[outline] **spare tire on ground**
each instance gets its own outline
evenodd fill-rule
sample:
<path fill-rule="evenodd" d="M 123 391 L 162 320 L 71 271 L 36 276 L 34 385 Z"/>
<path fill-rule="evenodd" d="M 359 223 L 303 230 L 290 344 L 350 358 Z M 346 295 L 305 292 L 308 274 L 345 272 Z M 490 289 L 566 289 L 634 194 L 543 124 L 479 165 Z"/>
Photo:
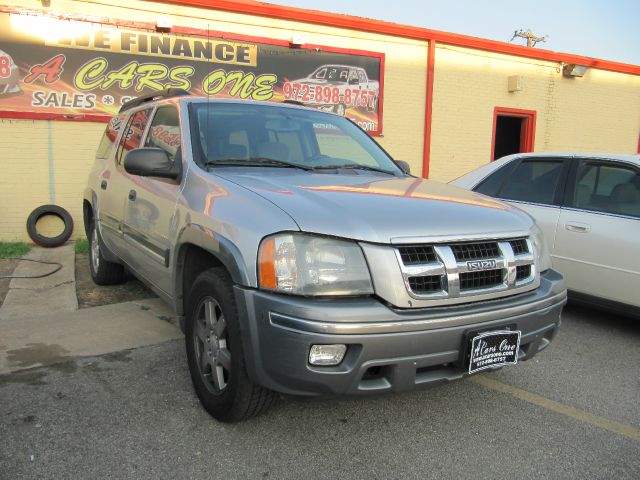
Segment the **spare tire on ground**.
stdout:
<path fill-rule="evenodd" d="M 61 207 L 56 205 L 43 205 L 33 210 L 28 217 L 26 226 L 28 235 L 37 245 L 48 248 L 58 247 L 66 242 L 70 237 L 73 231 L 73 220 L 68 211 Z M 36 225 L 40 218 L 50 215 L 58 217 L 64 223 L 64 229 L 60 234 L 54 237 L 47 237 L 37 232 Z"/>

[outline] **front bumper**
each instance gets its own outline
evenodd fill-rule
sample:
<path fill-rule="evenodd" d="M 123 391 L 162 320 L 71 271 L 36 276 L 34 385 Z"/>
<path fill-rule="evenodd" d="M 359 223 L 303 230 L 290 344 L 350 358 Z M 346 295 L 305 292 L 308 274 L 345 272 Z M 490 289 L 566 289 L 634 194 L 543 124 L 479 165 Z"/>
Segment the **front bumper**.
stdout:
<path fill-rule="evenodd" d="M 466 373 L 466 339 L 474 332 L 501 329 L 507 327 L 522 331 L 518 360 L 527 360 L 550 344 L 560 324 L 560 313 L 566 301 L 566 291 L 563 277 L 552 269 L 541 275 L 541 286 L 534 291 L 497 300 L 416 310 L 401 310 L 390 308 L 374 298 L 314 299 L 275 294 L 236 286 L 235 293 L 241 321 L 247 370 L 253 381 L 275 391 L 298 395 L 313 395 L 360 394 L 410 390 L 422 385 L 462 378 Z M 318 367 L 307 364 L 311 344 L 347 344 L 347 353 L 340 366 Z"/>

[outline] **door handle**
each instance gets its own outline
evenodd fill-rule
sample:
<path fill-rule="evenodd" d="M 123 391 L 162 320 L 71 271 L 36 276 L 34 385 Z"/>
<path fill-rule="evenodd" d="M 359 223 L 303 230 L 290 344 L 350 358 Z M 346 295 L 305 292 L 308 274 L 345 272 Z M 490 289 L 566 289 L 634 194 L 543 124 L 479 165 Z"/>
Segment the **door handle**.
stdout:
<path fill-rule="evenodd" d="M 135 190 L 130 190 L 128 196 L 129 200 L 131 201 L 135 201 L 136 199 L 137 194 Z"/>
<path fill-rule="evenodd" d="M 578 222 L 574 223 L 569 223 L 565 224 L 565 228 L 569 231 L 575 232 L 578 233 L 586 233 L 590 231 L 591 229 L 590 225 L 582 223 L 576 223 Z"/>
<path fill-rule="evenodd" d="M 106 180 L 102 180 L 101 185 L 100 184 L 101 189 L 106 190 L 108 185 Z"/>

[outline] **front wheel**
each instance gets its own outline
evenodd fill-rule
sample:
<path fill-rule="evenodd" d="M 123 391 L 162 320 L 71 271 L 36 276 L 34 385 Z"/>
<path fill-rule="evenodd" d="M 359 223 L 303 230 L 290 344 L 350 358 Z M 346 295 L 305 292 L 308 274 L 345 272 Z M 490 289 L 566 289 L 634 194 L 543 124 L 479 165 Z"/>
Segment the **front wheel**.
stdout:
<path fill-rule="evenodd" d="M 188 310 L 185 339 L 188 365 L 195 391 L 204 408 L 215 418 L 224 422 L 237 422 L 256 416 L 269 408 L 275 397 L 274 392 L 254 384 L 247 376 L 237 309 L 235 303 L 230 278 L 223 268 L 212 268 L 200 274 L 193 284 L 188 296 Z"/>

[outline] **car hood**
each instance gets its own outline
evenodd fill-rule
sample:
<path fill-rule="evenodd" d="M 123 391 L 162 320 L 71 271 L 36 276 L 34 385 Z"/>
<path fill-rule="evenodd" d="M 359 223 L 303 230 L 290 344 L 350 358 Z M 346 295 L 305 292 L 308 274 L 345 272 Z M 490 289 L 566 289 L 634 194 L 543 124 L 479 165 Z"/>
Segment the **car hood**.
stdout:
<path fill-rule="evenodd" d="M 344 174 L 309 172 L 270 168 L 233 168 L 216 169 L 215 174 L 246 188 L 268 200 L 290 215 L 302 231 L 378 243 L 406 242 L 410 237 L 423 237 L 460 235 L 481 237 L 528 231 L 533 222 L 527 214 L 500 201 L 442 183 L 407 176 L 401 177 L 355 172 Z"/>

